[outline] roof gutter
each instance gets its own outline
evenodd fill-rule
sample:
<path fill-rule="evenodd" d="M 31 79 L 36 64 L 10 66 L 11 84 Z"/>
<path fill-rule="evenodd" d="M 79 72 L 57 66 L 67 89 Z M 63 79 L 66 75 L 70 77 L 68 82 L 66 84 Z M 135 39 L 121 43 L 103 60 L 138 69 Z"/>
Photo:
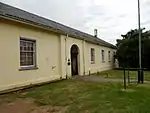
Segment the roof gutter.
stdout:
<path fill-rule="evenodd" d="M 42 29 L 56 33 L 64 35 L 66 35 L 66 33 L 65 33 L 62 31 L 61 30 L 52 28 L 48 26 L 33 22 L 34 21 L 31 21 L 23 19 L 20 18 L 20 19 L 17 17 L 12 16 L 8 14 L 2 14 L 0 11 L 0 18 L 2 18 L 8 20 L 14 21 L 17 22 L 27 25 Z M 81 37 L 79 37 L 71 35 L 68 34 L 68 36 L 72 36 L 71 37 L 79 39 L 84 40 L 91 43 L 100 45 L 105 47 L 109 47 L 115 49 L 116 49 L 115 45 L 113 48 L 113 46 L 109 46 L 104 44 L 102 44 L 100 42 L 92 40 L 91 42 L 91 40 L 87 40 Z"/>
<path fill-rule="evenodd" d="M 58 31 L 55 30 L 49 27 L 35 23 L 34 25 L 34 22 L 31 21 L 31 22 L 23 20 L 17 19 L 18 18 L 13 18 L 9 16 L 6 16 L 5 14 L 5 16 L 1 14 L 0 13 L 0 18 L 12 21 L 20 23 L 34 27 L 42 29 L 56 33 L 64 34 L 65 36 L 65 33 Z"/>

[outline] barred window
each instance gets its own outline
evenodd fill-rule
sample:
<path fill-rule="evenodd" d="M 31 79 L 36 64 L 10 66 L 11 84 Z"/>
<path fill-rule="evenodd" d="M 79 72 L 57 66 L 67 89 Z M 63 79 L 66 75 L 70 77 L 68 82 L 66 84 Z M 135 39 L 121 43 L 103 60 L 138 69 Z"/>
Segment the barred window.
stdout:
<path fill-rule="evenodd" d="M 91 48 L 91 64 L 94 64 L 95 62 L 95 49 L 93 48 Z"/>
<path fill-rule="evenodd" d="M 105 62 L 104 50 L 101 51 L 102 55 L 102 62 Z"/>
<path fill-rule="evenodd" d="M 108 51 L 108 60 L 110 63 L 111 60 L 110 51 Z"/>
<path fill-rule="evenodd" d="M 36 66 L 36 41 L 35 40 L 31 40 L 20 38 L 20 66 L 23 67 L 31 67 L 29 66 L 34 67 Z"/>
<path fill-rule="evenodd" d="M 113 52 L 113 61 L 115 64 L 115 58 L 116 52 Z"/>

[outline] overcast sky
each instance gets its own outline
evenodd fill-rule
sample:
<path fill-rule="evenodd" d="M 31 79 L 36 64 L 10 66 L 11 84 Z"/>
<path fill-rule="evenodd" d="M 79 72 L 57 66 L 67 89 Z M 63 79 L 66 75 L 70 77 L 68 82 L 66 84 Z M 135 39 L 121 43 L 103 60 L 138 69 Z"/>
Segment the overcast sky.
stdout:
<path fill-rule="evenodd" d="M 111 43 L 115 44 L 117 38 L 121 38 L 120 35 L 125 33 L 132 29 L 138 28 L 137 11 L 137 0 L 0 0 L 0 2 L 6 3 L 11 5 L 25 10 L 56 21 L 74 28 L 78 29 L 82 31 L 93 35 L 94 28 L 98 28 L 98 36 L 102 39 Z M 141 21 L 142 27 L 145 27 L 148 31 L 150 28 L 150 0 L 141 0 Z"/>

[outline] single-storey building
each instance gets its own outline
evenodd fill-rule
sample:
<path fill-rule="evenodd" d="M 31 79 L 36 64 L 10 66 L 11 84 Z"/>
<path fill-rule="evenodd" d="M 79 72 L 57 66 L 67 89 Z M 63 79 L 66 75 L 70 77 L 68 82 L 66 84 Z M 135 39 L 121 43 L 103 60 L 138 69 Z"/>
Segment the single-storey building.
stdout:
<path fill-rule="evenodd" d="M 116 51 L 116 47 L 113 45 L 100 39 L 99 38 L 69 27 L 56 22 L 36 15 L 11 6 L 5 4 L 0 2 L 0 52 L 1 50 L 0 59 L 0 91 L 11 89 L 28 85 L 42 83 L 60 79 L 64 79 L 69 78 L 75 75 L 87 75 L 90 73 L 94 73 L 106 70 L 113 68 L 114 61 L 113 56 Z"/>

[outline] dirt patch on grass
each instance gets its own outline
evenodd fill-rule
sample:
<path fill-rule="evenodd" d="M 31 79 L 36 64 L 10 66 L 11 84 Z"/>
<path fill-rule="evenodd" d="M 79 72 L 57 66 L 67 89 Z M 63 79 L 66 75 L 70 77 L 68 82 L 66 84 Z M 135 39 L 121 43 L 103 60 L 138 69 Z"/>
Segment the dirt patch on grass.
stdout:
<path fill-rule="evenodd" d="M 65 113 L 67 109 L 67 107 L 57 106 L 37 106 L 33 99 L 21 99 L 17 100 L 13 101 L 15 102 L 1 104 L 0 107 L 0 113 Z"/>
<path fill-rule="evenodd" d="M 40 107 L 37 107 L 29 113 L 65 113 L 67 109 L 67 107 L 63 107 L 55 106 L 56 107 L 48 106 L 44 106 Z"/>
<path fill-rule="evenodd" d="M 121 91 L 126 92 L 134 92 L 136 90 L 132 89 L 121 89 Z"/>
<path fill-rule="evenodd" d="M 14 102 L 2 104 L 0 105 L 0 109 L 1 113 L 29 113 L 30 111 L 30 109 L 31 111 L 34 106 L 35 108 L 34 101 L 30 99 L 25 99 L 27 100 L 15 100 Z"/>
<path fill-rule="evenodd" d="M 138 87 L 145 88 L 150 88 L 150 84 L 139 84 Z"/>

